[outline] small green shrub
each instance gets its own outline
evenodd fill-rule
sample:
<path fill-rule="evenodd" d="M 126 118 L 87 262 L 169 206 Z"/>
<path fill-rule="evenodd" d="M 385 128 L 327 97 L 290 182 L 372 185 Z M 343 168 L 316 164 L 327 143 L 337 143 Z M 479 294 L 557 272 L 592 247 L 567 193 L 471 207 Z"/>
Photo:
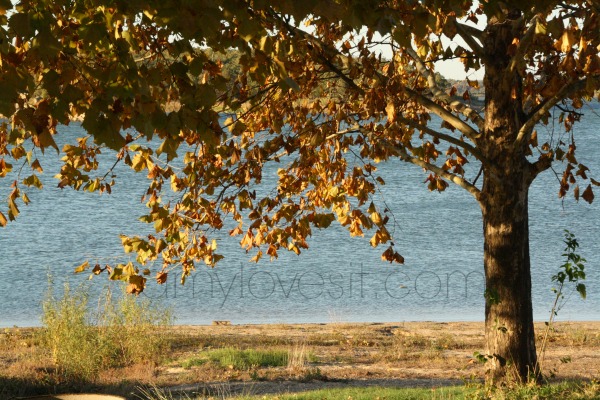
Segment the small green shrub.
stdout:
<path fill-rule="evenodd" d="M 182 367 L 188 369 L 196 366 L 200 366 L 206 364 L 209 360 L 205 358 L 193 357 L 182 362 Z"/>
<path fill-rule="evenodd" d="M 224 367 L 232 367 L 239 370 L 248 369 L 252 367 L 271 367 L 286 366 L 288 363 L 288 351 L 282 350 L 261 350 L 251 349 L 243 350 L 231 348 L 210 350 L 207 355 L 209 360 Z"/>
<path fill-rule="evenodd" d="M 58 371 L 68 379 L 73 380 L 93 381 L 101 369 L 125 366 L 140 362 L 156 361 L 168 344 L 159 328 L 171 323 L 170 312 L 152 307 L 149 302 L 125 295 L 115 298 L 108 288 L 95 313 L 90 312 L 88 305 L 89 297 L 83 285 L 73 292 L 67 283 L 61 297 L 57 298 L 50 285 L 49 293 L 43 304 L 43 321 L 42 343 L 50 350 Z"/>

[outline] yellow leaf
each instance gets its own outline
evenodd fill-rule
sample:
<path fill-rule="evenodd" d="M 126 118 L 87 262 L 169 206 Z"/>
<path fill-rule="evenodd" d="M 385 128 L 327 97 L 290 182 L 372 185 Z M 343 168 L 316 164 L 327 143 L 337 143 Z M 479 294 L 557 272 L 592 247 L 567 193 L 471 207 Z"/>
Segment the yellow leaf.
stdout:
<path fill-rule="evenodd" d="M 80 273 L 86 270 L 89 266 L 89 262 L 87 261 L 81 264 L 81 265 L 76 268 L 75 269 L 75 273 Z"/>
<path fill-rule="evenodd" d="M 128 262 L 123 268 L 122 274 L 129 277 L 137 275 L 136 274 L 136 272 L 132 262 Z"/>
<path fill-rule="evenodd" d="M 562 35 L 560 39 L 555 43 L 555 48 L 565 53 L 569 52 L 572 48 L 575 43 L 575 38 L 573 32 L 570 30 L 565 30 Z"/>
<path fill-rule="evenodd" d="M 388 103 L 385 109 L 386 110 L 387 116 L 389 122 L 392 123 L 395 121 L 396 114 L 395 109 L 395 105 L 391 102 L 389 103 Z"/>
<path fill-rule="evenodd" d="M 536 23 L 535 34 L 542 35 L 546 35 L 547 33 L 547 28 L 546 24 L 538 20 Z"/>
<path fill-rule="evenodd" d="M 253 257 L 252 257 L 250 261 L 253 262 L 259 263 L 258 262 L 262 256 L 262 251 L 258 251 L 256 255 Z"/>
<path fill-rule="evenodd" d="M 7 220 L 5 216 L 1 211 L 0 214 L 0 226 L 5 227 L 7 223 Z"/>
<path fill-rule="evenodd" d="M 379 235 L 376 233 L 370 240 L 370 245 L 373 247 L 378 247 L 376 246 L 380 243 L 379 239 Z"/>
<path fill-rule="evenodd" d="M 380 215 L 378 212 L 374 212 L 372 213 L 371 213 L 370 217 L 374 224 L 378 225 L 381 224 L 382 220 Z"/>

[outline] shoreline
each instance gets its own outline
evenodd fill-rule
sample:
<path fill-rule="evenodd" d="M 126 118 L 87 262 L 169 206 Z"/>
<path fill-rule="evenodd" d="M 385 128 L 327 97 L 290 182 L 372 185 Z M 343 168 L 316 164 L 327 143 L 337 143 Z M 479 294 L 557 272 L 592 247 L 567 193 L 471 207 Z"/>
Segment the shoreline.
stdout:
<path fill-rule="evenodd" d="M 95 376 L 94 385 L 104 393 L 127 394 L 141 386 L 152 386 L 191 394 L 222 387 L 241 392 L 280 393 L 284 391 L 304 391 L 328 388 L 339 384 L 363 387 L 388 385 L 394 387 L 441 386 L 480 381 L 485 377 L 486 366 L 478 360 L 477 354 L 485 354 L 484 322 L 408 322 L 348 323 L 344 322 L 289 324 L 199 325 L 175 325 L 153 330 L 147 334 L 157 335 L 165 340 L 166 348 L 156 360 L 100 370 Z M 0 331 L 0 382 L 15 383 L 7 394 L 23 395 L 45 393 L 54 390 L 63 380 L 38 334 L 41 328 L 11 328 Z M 543 360 L 544 369 L 556 380 L 592 380 L 600 375 L 600 321 L 560 321 L 553 324 L 545 352 L 538 351 L 538 357 Z M 274 356 L 283 353 L 288 359 L 281 364 L 235 367 L 235 361 L 214 361 L 221 355 L 240 358 L 243 351 Z M 544 322 L 535 323 L 538 347 L 544 335 Z M 49 382 L 40 388 L 38 382 Z"/>
<path fill-rule="evenodd" d="M 369 326 L 408 325 L 419 325 L 428 324 L 447 325 L 456 324 L 479 325 L 484 326 L 485 321 L 481 320 L 476 321 L 470 320 L 418 320 L 380 321 L 346 321 L 342 320 L 338 321 L 314 322 L 238 322 L 227 320 L 216 320 L 211 323 L 176 323 L 168 325 L 169 328 L 196 328 L 221 326 L 234 327 L 258 327 L 289 326 L 289 327 L 342 325 L 353 326 Z M 597 325 L 600 332 L 600 319 L 583 319 L 579 320 L 571 319 L 559 320 L 553 321 L 554 325 L 572 324 L 589 325 Z M 43 328 L 43 324 L 33 325 L 5 324 L 0 322 L 0 329 L 4 330 L 11 329 L 39 329 Z M 548 320 L 534 320 L 534 326 L 544 325 Z"/>

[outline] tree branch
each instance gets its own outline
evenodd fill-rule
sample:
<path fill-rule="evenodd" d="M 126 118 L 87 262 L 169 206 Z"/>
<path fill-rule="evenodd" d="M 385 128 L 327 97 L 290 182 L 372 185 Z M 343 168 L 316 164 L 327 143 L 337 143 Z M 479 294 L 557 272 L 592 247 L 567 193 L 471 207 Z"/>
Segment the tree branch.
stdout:
<path fill-rule="evenodd" d="M 405 86 L 404 91 L 416 100 L 420 104 L 427 109 L 441 118 L 455 128 L 462 132 L 467 137 L 475 143 L 480 134 L 468 124 L 453 114 L 437 103 L 425 96 Z"/>
<path fill-rule="evenodd" d="M 485 54 L 483 48 L 475 39 L 479 39 L 481 42 L 482 38 L 483 32 L 476 28 L 458 22 L 454 19 L 454 24 L 460 37 L 464 40 L 471 49 L 478 57 L 483 58 Z"/>
<path fill-rule="evenodd" d="M 541 155 L 537 161 L 531 164 L 530 171 L 531 176 L 531 180 L 535 179 L 535 177 L 552 166 L 553 159 L 550 153 Z"/>
<path fill-rule="evenodd" d="M 437 115 L 452 126 L 460 131 L 474 143 L 480 134 L 468 124 L 452 113 L 443 107 L 427 97 L 407 87 L 404 87 L 404 92 L 414 99 L 418 103 Z M 289 31 L 304 38 L 324 53 L 319 55 L 321 61 L 327 60 L 330 64 L 326 64 L 330 69 L 332 65 L 335 69 L 331 71 L 337 74 L 346 82 L 362 94 L 364 94 L 364 90 L 331 63 L 331 58 L 336 57 L 340 57 L 344 61 L 350 63 L 350 58 L 342 54 L 336 49 L 332 48 L 317 38 L 310 34 L 286 23 L 286 27 Z M 375 70 L 376 75 L 381 82 L 386 83 L 390 80 L 380 72 Z M 285 22 L 281 20 L 279 16 L 275 16 L 280 22 L 285 24 Z"/>
<path fill-rule="evenodd" d="M 519 62 L 523 61 L 525 54 L 529 47 L 533 42 L 535 35 L 536 26 L 539 19 L 539 15 L 535 15 L 530 21 L 530 26 L 520 40 L 517 49 L 516 53 L 513 57 L 510 64 L 509 68 L 511 72 L 514 72 L 517 67 Z"/>
<path fill-rule="evenodd" d="M 576 80 L 572 79 L 559 90 L 555 95 L 544 100 L 544 101 L 528 118 L 519 131 L 516 139 L 513 147 L 518 148 L 526 141 L 528 141 L 533 129 L 546 113 L 562 100 L 566 98 L 571 94 L 585 87 L 590 79 L 598 86 L 600 83 L 600 75 L 595 75 Z"/>
<path fill-rule="evenodd" d="M 396 146 L 386 143 L 386 146 L 396 153 L 397 156 L 404 161 L 414 164 L 434 173 L 439 176 L 455 184 L 464 189 L 477 199 L 479 199 L 480 191 L 478 188 L 463 178 L 442 169 L 442 168 L 430 163 L 424 161 L 416 157 L 409 155 L 402 146 Z"/>
<path fill-rule="evenodd" d="M 452 98 L 441 90 L 439 88 L 435 82 L 435 76 L 426 67 L 424 62 L 412 48 L 407 48 L 406 51 L 415 61 L 418 72 L 426 78 L 430 89 L 432 92 L 434 99 L 438 99 L 441 100 L 450 106 L 454 110 L 461 113 L 475 123 L 480 130 L 484 130 L 484 121 L 480 114 L 463 103 L 457 100 L 452 100 Z"/>
<path fill-rule="evenodd" d="M 415 129 L 418 129 L 431 136 L 455 145 L 467 151 L 475 156 L 479 160 L 483 163 L 487 163 L 487 159 L 483 156 L 479 150 L 470 144 L 452 136 L 436 131 L 428 127 L 415 122 L 409 119 L 400 116 L 396 116 L 396 120 Z"/>

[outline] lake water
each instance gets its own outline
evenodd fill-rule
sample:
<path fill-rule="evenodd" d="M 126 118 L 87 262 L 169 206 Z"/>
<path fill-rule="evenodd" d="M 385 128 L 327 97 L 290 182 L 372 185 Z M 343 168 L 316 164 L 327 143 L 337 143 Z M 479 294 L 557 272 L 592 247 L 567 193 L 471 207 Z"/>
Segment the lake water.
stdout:
<path fill-rule="evenodd" d="M 363 238 L 350 238 L 346 230 L 334 224 L 327 230 L 315 231 L 309 243 L 312 247 L 300 255 L 281 253 L 279 260 L 249 263 L 250 256 L 240 249 L 237 238 L 230 238 L 225 234 L 219 238 L 219 251 L 227 257 L 214 269 L 200 268 L 183 287 L 172 275 L 167 285 L 159 286 L 151 281 L 142 295 L 173 308 L 177 323 L 205 324 L 215 320 L 229 320 L 233 323 L 352 322 L 484 320 L 481 213 L 476 201 L 463 190 L 453 186 L 443 193 L 430 193 L 423 182 L 426 176 L 419 168 L 396 161 L 390 161 L 377 166 L 386 183 L 382 190 L 383 197 L 397 218 L 396 243 L 406 261 L 405 265 L 391 265 L 380 260 L 381 249 L 373 249 L 368 245 L 369 233 Z M 149 233 L 149 227 L 137 220 L 146 210 L 140 199 L 146 188 L 145 176 L 124 168 L 117 169 L 117 183 L 111 196 L 57 189 L 54 177 L 59 168 L 55 151 L 48 151 L 42 158 L 44 191 L 30 190 L 31 205 L 20 207 L 21 215 L 0 232 L 0 327 L 40 325 L 41 305 L 48 287 L 48 275 L 52 276 L 57 289 L 67 280 L 72 286 L 86 281 L 88 274 L 74 275 L 72 269 L 88 258 L 92 263 L 127 262 L 131 258 L 122 252 L 119 234 Z M 576 234 L 581 246 L 580 252 L 587 260 L 587 300 L 582 299 L 568 291 L 568 300 L 557 318 L 564 320 L 600 320 L 600 244 L 598 240 L 600 221 L 599 199 L 592 205 L 557 198 L 558 180 L 551 170 L 536 179 L 530 194 L 530 223 L 534 313 L 537 320 L 547 319 L 553 300 L 551 277 L 562 263 L 564 228 Z M 590 168 L 595 179 L 600 180 L 600 120 L 598 103 L 585 107 L 583 121 L 575 127 L 579 160 Z M 93 279 L 87 288 L 94 298 L 108 283 L 105 274 Z M 84 134 L 78 123 L 62 128 L 58 140 Z M 6 199 L 11 181 L 3 178 L 0 182 L 0 198 Z M 553 132 L 543 126 L 539 130 L 540 144 Z M 108 169 L 115 154 L 104 154 L 103 159 Z M 560 129 L 557 125 L 552 139 L 558 140 Z M 561 173 L 563 166 L 555 165 L 556 172 Z M 471 167 L 470 178 L 478 171 Z"/>

